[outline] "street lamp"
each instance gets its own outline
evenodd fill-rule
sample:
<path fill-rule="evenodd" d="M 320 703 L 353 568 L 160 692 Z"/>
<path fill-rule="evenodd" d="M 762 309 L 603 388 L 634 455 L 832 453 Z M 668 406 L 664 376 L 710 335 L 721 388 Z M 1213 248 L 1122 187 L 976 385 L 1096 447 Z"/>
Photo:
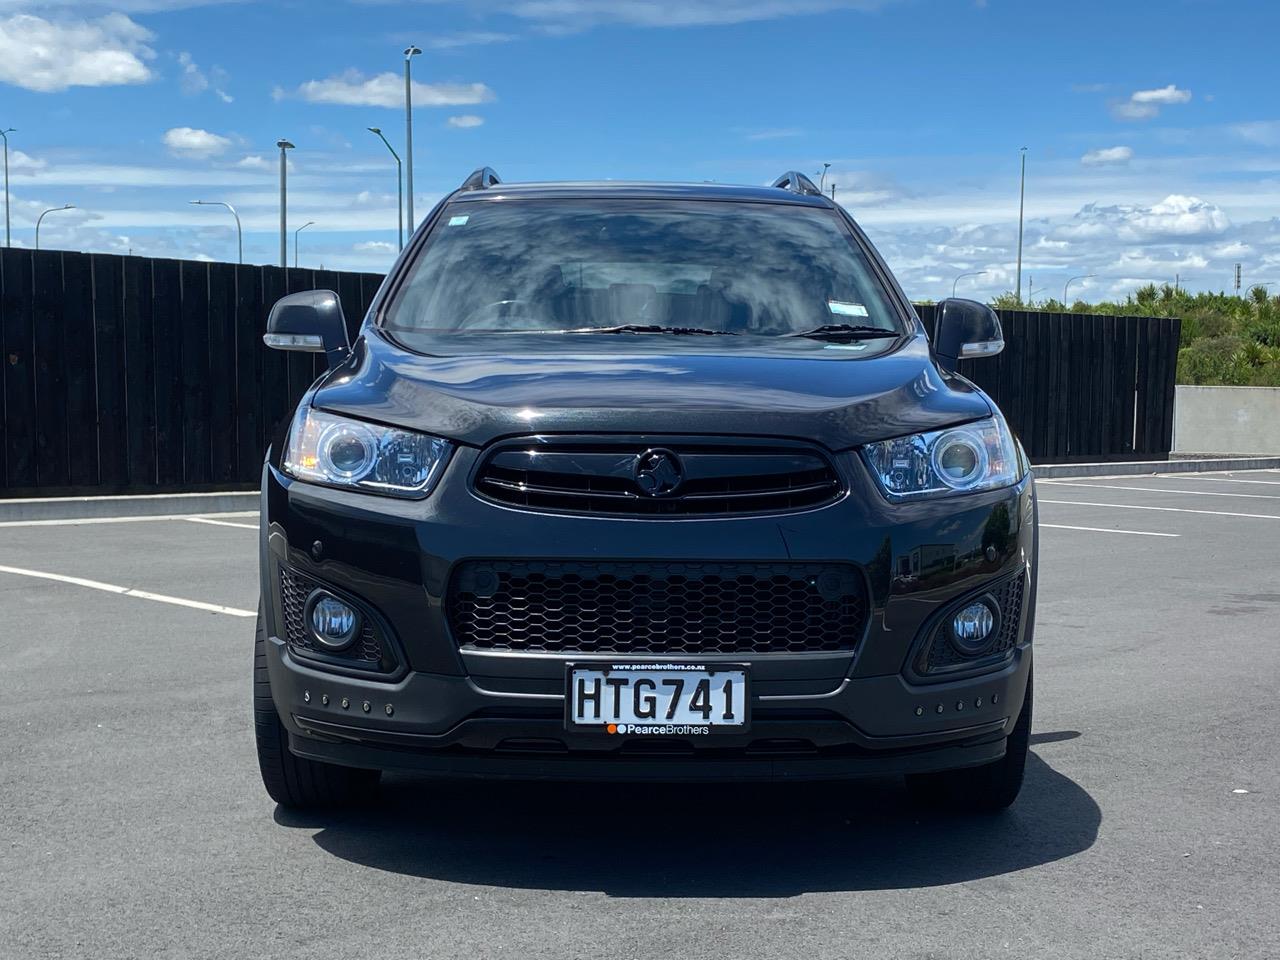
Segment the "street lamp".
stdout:
<path fill-rule="evenodd" d="M 827 172 L 832 164 L 829 162 L 824 162 L 820 177 L 819 189 L 821 193 L 825 188 L 825 180 Z"/>
<path fill-rule="evenodd" d="M 1021 162 L 1020 194 L 1019 209 L 1017 264 L 1017 278 L 1016 282 L 1017 290 L 1017 301 L 1020 305 L 1022 301 L 1021 273 L 1022 265 L 1023 233 L 1026 157 L 1027 147 L 1020 148 Z"/>
<path fill-rule="evenodd" d="M 220 201 L 193 200 L 188 202 L 194 205 L 217 205 L 222 206 L 229 210 L 235 219 L 237 229 L 238 245 L 238 263 L 243 264 L 243 250 L 242 229 L 240 219 L 236 210 L 231 204 Z"/>
<path fill-rule="evenodd" d="M 309 221 L 294 231 L 295 235 L 295 250 L 294 265 L 295 269 L 298 268 L 298 235 L 301 231 L 314 224 L 314 221 Z"/>
<path fill-rule="evenodd" d="M 7 133 L 16 132 L 16 128 L 8 128 L 0 131 L 0 139 L 3 139 L 3 156 L 5 200 L 5 228 L 6 236 L 5 243 L 6 247 L 11 246 L 10 217 L 9 175 L 8 166 L 8 146 Z"/>
<path fill-rule="evenodd" d="M 1063 302 L 1064 307 L 1068 304 L 1067 293 L 1069 287 L 1071 283 L 1080 280 L 1089 279 L 1094 277 L 1097 275 L 1080 275 L 1069 278 L 1064 285 Z"/>
<path fill-rule="evenodd" d="M 286 150 L 295 148 L 293 144 L 286 139 L 280 138 L 275 145 L 280 149 L 279 177 L 280 192 L 280 266 L 287 269 L 287 157 Z"/>
<path fill-rule="evenodd" d="M 398 243 L 399 249 L 403 249 L 403 181 L 401 160 L 379 128 L 369 126 L 368 130 L 380 138 L 395 159 L 397 168 L 398 204 Z"/>
<path fill-rule="evenodd" d="M 46 215 L 53 212 L 75 209 L 74 205 L 68 203 L 61 207 L 47 209 L 41 213 L 37 219 L 35 230 L 35 249 L 39 251 L 39 234 L 41 222 Z"/>
<path fill-rule="evenodd" d="M 407 200 L 407 217 L 410 234 L 412 235 L 415 225 L 413 201 L 414 196 L 413 179 L 412 101 L 411 86 L 411 58 L 422 53 L 420 48 L 410 44 L 404 51 L 405 103 L 406 134 Z"/>
<path fill-rule="evenodd" d="M 978 271 L 974 272 L 968 272 L 957 275 L 953 281 L 952 297 L 955 297 L 957 284 L 960 279 L 985 275 L 988 271 Z"/>

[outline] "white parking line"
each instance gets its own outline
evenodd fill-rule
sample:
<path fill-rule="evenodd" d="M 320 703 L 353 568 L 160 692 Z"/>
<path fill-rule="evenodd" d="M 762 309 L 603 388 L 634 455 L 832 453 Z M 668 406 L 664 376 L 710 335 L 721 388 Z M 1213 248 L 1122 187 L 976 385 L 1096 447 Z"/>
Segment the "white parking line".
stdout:
<path fill-rule="evenodd" d="M 1280 480 L 1264 480 L 1185 473 L 1186 474 L 1167 474 L 1157 475 L 1159 479 L 1182 479 L 1249 484 L 1272 485 L 1280 486 Z"/>
<path fill-rule="evenodd" d="M 234 527 L 255 530 L 259 530 L 259 524 L 249 524 L 239 523 L 203 517 L 186 517 L 185 519 L 191 522 L 230 527 Z"/>
<path fill-rule="evenodd" d="M 89 579 L 10 566 L 0 565 L 0 573 L 54 581 L 120 595 L 191 608 L 216 613 L 241 617 L 255 617 L 257 612 L 248 610 L 149 592 Z"/>
<path fill-rule="evenodd" d="M 1276 500 L 1280 498 L 1273 495 L 1196 490 L 1184 490 L 1127 486 L 1111 484 L 1068 482 L 1050 480 L 1043 483 L 1072 487 L 1082 487 L 1092 489 L 1127 490 L 1132 491 L 1166 493 L 1178 495 L 1212 496 L 1242 498 Z"/>
<path fill-rule="evenodd" d="M 54 526 L 70 526 L 182 520 L 192 519 L 191 515 L 164 515 L 73 518 L 36 520 L 0 521 L 0 528 Z M 219 517 L 258 517 L 258 511 L 242 511 L 238 512 L 219 513 Z"/>
<path fill-rule="evenodd" d="M 1100 528 L 1084 526 L 1073 526 L 1040 522 L 1037 526 L 1044 528 L 1103 533 L 1121 534 L 1168 538 L 1176 538 L 1182 536 L 1179 534 L 1130 530 L 1114 528 Z"/>
<path fill-rule="evenodd" d="M 1258 519 L 1273 519 L 1280 520 L 1280 515 L 1266 515 L 1219 511 L 1141 505 L 1106 503 L 1079 501 L 1062 501 L 1039 498 L 1038 503 L 1141 510 L 1222 516 Z"/>

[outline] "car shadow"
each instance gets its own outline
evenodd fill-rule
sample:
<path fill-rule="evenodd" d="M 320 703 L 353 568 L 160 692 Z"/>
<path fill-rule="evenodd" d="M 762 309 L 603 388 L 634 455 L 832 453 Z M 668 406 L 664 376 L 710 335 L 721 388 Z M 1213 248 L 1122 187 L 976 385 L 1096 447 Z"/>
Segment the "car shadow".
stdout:
<path fill-rule="evenodd" d="M 515 888 L 596 891 L 619 897 L 789 897 L 808 892 L 897 889 L 940 885 L 1001 875 L 1068 857 L 1088 849 L 1096 839 L 1102 811 L 1084 789 L 1031 753 L 1022 794 L 1011 810 L 991 817 L 963 816 L 912 805 L 899 780 L 871 780 L 852 784 L 644 785 L 561 783 L 445 782 L 388 774 L 375 804 L 356 812 L 302 815 L 277 807 L 277 823 L 315 830 L 314 842 L 333 856 L 375 869 L 450 882 Z"/>

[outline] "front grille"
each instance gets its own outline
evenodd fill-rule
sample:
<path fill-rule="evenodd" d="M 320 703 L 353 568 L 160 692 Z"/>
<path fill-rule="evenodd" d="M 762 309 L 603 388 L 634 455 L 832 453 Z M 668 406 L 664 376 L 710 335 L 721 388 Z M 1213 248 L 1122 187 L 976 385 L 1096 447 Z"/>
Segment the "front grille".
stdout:
<path fill-rule="evenodd" d="M 1016 645 L 1019 633 L 1024 583 L 1024 576 L 1019 574 L 988 591 L 995 599 L 1001 612 L 998 628 L 986 648 L 976 656 L 967 656 L 956 649 L 948 639 L 947 620 L 961 605 L 954 605 L 934 630 L 929 643 L 922 649 L 916 664 L 917 671 L 921 674 L 947 673 L 987 664 L 1004 658 Z"/>
<path fill-rule="evenodd" d="M 687 443 L 532 441 L 505 444 L 487 456 L 477 471 L 474 488 L 481 496 L 512 507 L 586 514 L 642 515 L 650 518 L 788 512 L 816 507 L 834 501 L 843 490 L 838 475 L 825 456 L 808 446 Z M 655 495 L 641 484 L 637 464 L 656 449 L 674 457 L 680 477 L 675 489 Z"/>
<path fill-rule="evenodd" d="M 361 620 L 362 626 L 361 633 L 352 646 L 337 653 L 325 649 L 315 641 L 305 621 L 305 606 L 308 596 L 315 590 L 325 585 L 288 567 L 280 567 L 281 604 L 287 641 L 295 651 L 329 660 L 349 661 L 351 665 L 366 669 L 394 670 L 395 660 L 390 645 L 382 643 L 380 632 L 369 615 L 362 612 Z"/>
<path fill-rule="evenodd" d="M 746 654 L 852 651 L 862 634 L 868 613 L 865 583 L 858 567 L 831 563 L 585 562 L 523 560 L 519 561 L 467 561 L 459 566 L 449 586 L 447 605 L 449 623 L 459 647 L 475 650 L 639 654 Z"/>

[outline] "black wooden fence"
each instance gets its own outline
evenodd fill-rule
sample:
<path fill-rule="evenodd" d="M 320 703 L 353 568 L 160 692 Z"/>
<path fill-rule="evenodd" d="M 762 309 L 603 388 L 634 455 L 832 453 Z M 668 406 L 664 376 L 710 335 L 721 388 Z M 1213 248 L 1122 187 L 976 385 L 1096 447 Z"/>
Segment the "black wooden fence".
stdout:
<path fill-rule="evenodd" d="M 0 373 L 3 389 L 0 497 L 247 488 L 257 484 L 267 438 L 320 370 L 320 357 L 267 350 L 260 341 L 269 305 L 286 293 L 325 287 L 339 292 L 353 334 L 380 282 L 378 275 L 20 249 L 0 249 Z M 994 396 L 1035 462 L 1164 458 L 1171 447 L 1175 365 L 1180 324 L 1176 320 L 1002 311 L 1007 349 L 994 360 L 964 361 L 961 371 Z M 920 315 L 931 326 L 934 310 L 922 305 Z"/>
<path fill-rule="evenodd" d="M 1181 323 L 1178 319 L 1001 310 L 1000 315 L 1006 346 L 998 357 L 960 362 L 960 372 L 987 392 L 998 405 L 1035 463 L 1166 459 L 1172 447 L 1175 382 Z M 933 305 L 918 305 L 916 309 L 932 334 L 934 317 Z"/>
<path fill-rule="evenodd" d="M 3 496 L 222 489 L 251 486 L 259 475 L 269 433 L 319 371 L 317 356 L 267 350 L 261 340 L 269 306 L 286 293 L 325 287 L 339 291 L 354 331 L 382 278 L 374 275 L 67 252 L 5 249 L 0 251 L 0 367 L 3 380 Z"/>

